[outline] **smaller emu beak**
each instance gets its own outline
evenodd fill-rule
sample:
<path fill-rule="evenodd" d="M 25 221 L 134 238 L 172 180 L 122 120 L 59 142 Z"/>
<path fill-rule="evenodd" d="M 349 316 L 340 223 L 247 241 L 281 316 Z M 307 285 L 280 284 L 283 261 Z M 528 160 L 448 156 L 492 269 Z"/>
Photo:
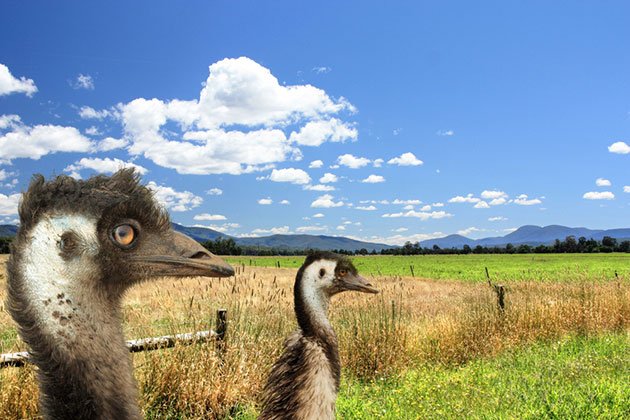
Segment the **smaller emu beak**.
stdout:
<path fill-rule="evenodd" d="M 354 275 L 349 273 L 341 280 L 342 286 L 346 290 L 351 290 L 366 293 L 370 293 L 374 294 L 379 293 L 379 290 L 375 288 L 363 277 L 359 275 Z"/>
<path fill-rule="evenodd" d="M 172 241 L 158 245 L 152 254 L 133 257 L 134 261 L 144 263 L 152 276 L 164 276 L 187 277 L 195 276 L 216 277 L 229 277 L 234 275 L 234 269 L 222 259 L 206 250 L 203 246 L 193 239 L 179 232 L 172 231 Z"/>

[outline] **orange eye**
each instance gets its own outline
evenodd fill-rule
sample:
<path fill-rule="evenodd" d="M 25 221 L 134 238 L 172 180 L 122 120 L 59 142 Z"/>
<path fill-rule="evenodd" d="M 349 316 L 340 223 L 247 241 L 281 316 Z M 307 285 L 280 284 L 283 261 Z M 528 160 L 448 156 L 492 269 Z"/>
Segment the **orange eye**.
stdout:
<path fill-rule="evenodd" d="M 113 231 L 113 238 L 117 245 L 123 247 L 127 247 L 131 245 L 134 241 L 136 236 L 134 228 L 130 225 L 124 224 L 125 225 L 120 225 L 116 227 Z"/>
<path fill-rule="evenodd" d="M 344 269 L 340 269 L 342 270 L 339 270 L 339 276 L 342 277 L 346 276 L 347 272 L 348 271 Z"/>

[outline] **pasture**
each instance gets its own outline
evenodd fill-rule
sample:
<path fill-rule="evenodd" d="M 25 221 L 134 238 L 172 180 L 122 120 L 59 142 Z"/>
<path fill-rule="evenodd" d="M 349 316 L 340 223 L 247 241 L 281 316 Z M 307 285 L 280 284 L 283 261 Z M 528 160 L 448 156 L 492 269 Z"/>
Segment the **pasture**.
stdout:
<path fill-rule="evenodd" d="M 338 418 L 351 419 L 374 418 L 394 419 L 475 417 L 480 418 L 621 418 L 630 416 L 630 334 L 630 255 L 489 255 L 393 257 L 354 257 L 361 274 L 373 277 L 373 284 L 382 291 L 378 296 L 346 293 L 333 298 L 330 317 L 339 337 L 343 378 L 338 404 Z M 162 280 L 134 287 L 126 297 L 123 310 L 126 339 L 211 329 L 217 308 L 227 308 L 229 323 L 225 350 L 219 353 L 211 342 L 132 355 L 145 418 L 214 418 L 255 419 L 258 397 L 269 369 L 282 350 L 282 341 L 296 327 L 292 309 L 292 287 L 296 269 L 303 261 L 302 257 L 228 258 L 238 268 L 236 276 L 228 279 Z M 0 418 L 32 418 L 37 416 L 37 391 L 33 367 L 0 369 Z M 25 350 L 4 307 L 0 313 L 0 353 Z M 498 311 L 494 291 L 484 282 L 486 265 L 493 279 L 507 285 L 506 311 Z M 5 256 L 0 256 L 0 299 L 4 302 L 6 277 L 4 269 Z M 415 278 L 408 272 L 413 264 Z M 272 268 L 279 261 L 282 268 Z"/>

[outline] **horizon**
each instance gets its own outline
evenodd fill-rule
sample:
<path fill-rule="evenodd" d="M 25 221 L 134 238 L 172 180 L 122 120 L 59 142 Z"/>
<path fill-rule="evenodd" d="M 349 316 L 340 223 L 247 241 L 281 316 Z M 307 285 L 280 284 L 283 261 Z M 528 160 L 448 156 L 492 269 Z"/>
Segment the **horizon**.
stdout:
<path fill-rule="evenodd" d="M 210 5 L 202 2 L 171 6 L 146 2 L 130 4 L 7 2 L 0 24 L 0 224 L 16 224 L 18 198 L 34 173 L 84 178 L 134 165 L 177 224 L 206 227 L 236 237 L 300 234 L 339 236 L 368 242 L 402 245 L 457 234 L 473 239 L 503 236 L 523 226 L 576 226 L 596 230 L 623 228 L 630 210 L 630 53 L 622 40 L 630 38 L 627 18 L 630 6 L 624 2 L 565 6 L 536 2 L 520 5 L 424 4 L 322 3 L 298 6 L 288 2 L 274 3 L 274 10 L 254 2 Z"/>

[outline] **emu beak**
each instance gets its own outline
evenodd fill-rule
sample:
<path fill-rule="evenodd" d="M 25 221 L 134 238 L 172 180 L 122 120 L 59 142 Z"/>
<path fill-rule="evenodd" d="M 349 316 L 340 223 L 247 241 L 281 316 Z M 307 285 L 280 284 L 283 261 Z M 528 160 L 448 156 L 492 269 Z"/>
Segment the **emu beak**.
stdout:
<path fill-rule="evenodd" d="M 144 263 L 151 276 L 164 276 L 187 277 L 197 276 L 216 277 L 229 277 L 234 275 L 234 269 L 222 259 L 211 253 L 193 239 L 179 232 L 172 231 L 172 240 L 156 244 L 152 249 L 151 255 L 140 255 L 131 258 L 135 261 Z"/>
<path fill-rule="evenodd" d="M 340 279 L 343 290 L 349 290 L 361 292 L 366 293 L 370 293 L 374 294 L 379 293 L 379 290 L 375 288 L 363 277 L 357 274 L 348 273 L 347 275 Z"/>

